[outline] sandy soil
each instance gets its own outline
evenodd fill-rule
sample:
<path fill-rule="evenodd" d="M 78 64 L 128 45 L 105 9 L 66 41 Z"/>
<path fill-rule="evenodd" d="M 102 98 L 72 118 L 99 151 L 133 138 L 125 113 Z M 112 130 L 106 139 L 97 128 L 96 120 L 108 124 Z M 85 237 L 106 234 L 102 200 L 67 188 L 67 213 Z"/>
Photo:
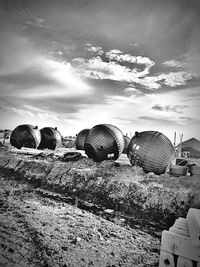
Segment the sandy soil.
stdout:
<path fill-rule="evenodd" d="M 124 225 L 119 219 L 113 223 L 73 206 L 60 201 L 51 200 L 38 194 L 34 188 L 24 182 L 16 181 L 12 175 L 1 170 L 0 182 L 0 266 L 53 266 L 71 266 L 75 267 L 88 266 L 111 266 L 158 266 L 160 241 L 160 237 L 154 237 L 142 231 L 138 228 L 134 229 Z"/>

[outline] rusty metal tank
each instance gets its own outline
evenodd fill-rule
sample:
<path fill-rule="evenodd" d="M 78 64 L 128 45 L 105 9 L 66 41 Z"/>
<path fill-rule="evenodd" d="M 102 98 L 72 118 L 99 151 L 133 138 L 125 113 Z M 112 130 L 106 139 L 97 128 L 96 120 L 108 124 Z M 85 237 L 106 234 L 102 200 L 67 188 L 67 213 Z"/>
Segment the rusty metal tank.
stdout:
<path fill-rule="evenodd" d="M 78 150 L 84 150 L 84 146 L 85 140 L 90 130 L 91 129 L 84 129 L 80 131 L 77 136 L 75 142 L 75 148 Z"/>
<path fill-rule="evenodd" d="M 132 138 L 128 146 L 127 151 L 127 155 L 132 165 L 137 165 L 143 168 L 146 173 L 150 172 L 154 172 L 156 174 L 161 174 L 165 172 L 168 165 L 169 165 L 170 161 L 174 154 L 175 150 L 170 140 L 163 134 L 157 131 L 145 131 L 143 132 L 136 132 Z"/>
<path fill-rule="evenodd" d="M 60 132 L 57 129 L 57 127 L 54 128 L 50 127 L 45 127 L 40 130 L 41 134 L 41 142 L 38 148 L 41 149 L 47 149 L 54 150 L 58 148 L 61 145 L 62 139 Z"/>
<path fill-rule="evenodd" d="M 41 139 L 41 134 L 37 126 L 30 125 L 28 124 L 23 124 L 25 125 L 20 125 L 15 128 L 12 132 L 10 137 L 10 141 L 11 145 L 19 149 L 21 149 L 21 147 L 33 148 L 37 148 L 39 146 Z"/>
<path fill-rule="evenodd" d="M 123 154 L 127 154 L 127 148 L 129 144 L 130 140 L 130 138 L 129 137 L 124 135 L 124 149 L 122 153 Z"/>
<path fill-rule="evenodd" d="M 87 156 L 95 161 L 99 162 L 104 160 L 111 159 L 115 160 L 121 155 L 124 148 L 124 138 L 122 133 L 120 129 L 112 125 L 108 124 L 101 124 L 94 126 L 89 132 L 85 140 L 84 149 Z"/>

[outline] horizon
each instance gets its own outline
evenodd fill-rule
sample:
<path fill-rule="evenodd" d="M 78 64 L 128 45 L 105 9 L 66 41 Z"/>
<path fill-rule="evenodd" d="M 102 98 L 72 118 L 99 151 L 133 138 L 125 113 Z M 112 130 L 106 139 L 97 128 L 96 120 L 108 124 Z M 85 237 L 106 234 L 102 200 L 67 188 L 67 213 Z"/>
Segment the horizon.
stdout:
<path fill-rule="evenodd" d="M 1 24 L 0 45 L 0 128 L 13 129 L 21 124 L 28 124 L 37 125 L 40 129 L 44 127 L 57 127 L 63 136 L 74 136 L 83 129 L 92 127 L 98 124 L 106 123 L 114 125 L 126 134 L 151 130 L 163 133 L 173 142 L 175 131 L 178 139 L 183 132 L 183 140 L 194 138 L 200 140 L 200 104 L 200 19 L 199 15 L 200 7 L 200 2 L 196 0 L 168 0 L 112 0 L 108 1 L 86 0 L 54 0 L 50 1 L 44 0 L 5 0 L 0 2 L 0 20 Z"/>
<path fill-rule="evenodd" d="M 175 141 L 175 146 L 177 146 L 181 143 L 180 142 L 184 143 L 183 142 L 194 139 L 200 142 L 200 140 L 198 138 L 194 137 L 188 138 L 189 139 L 184 139 L 184 133 L 182 137 L 180 136 L 183 134 L 180 134 L 177 138 L 177 136 L 176 134 L 176 139 L 174 140 L 175 136 L 176 133 L 174 132 L 173 140 L 168 137 L 174 146 L 174 142 Z M 60 133 L 63 138 L 68 138 L 70 137 L 75 138 L 76 136 L 79 132 L 71 135 L 70 134 L 66 135 L 59 131 L 59 129 L 57 129 Z M 122 132 L 123 134 L 123 135 L 127 136 L 131 139 L 135 134 L 135 132 L 131 132 L 127 133 Z M 15 129 L 0 129 L 0 132 L 5 131 L 11 131 L 11 132 Z M 40 131 L 43 127 L 42 128 L 38 128 Z M 122 131 L 121 128 L 120 130 Z M 46 127 L 48 127 L 47 125 Z M 182 138 L 182 142 L 181 140 Z"/>

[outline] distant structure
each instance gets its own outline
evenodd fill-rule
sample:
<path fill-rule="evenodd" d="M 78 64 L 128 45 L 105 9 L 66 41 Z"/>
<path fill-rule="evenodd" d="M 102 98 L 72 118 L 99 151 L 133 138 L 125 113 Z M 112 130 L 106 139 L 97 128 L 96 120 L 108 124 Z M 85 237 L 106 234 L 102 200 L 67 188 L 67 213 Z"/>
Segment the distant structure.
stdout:
<path fill-rule="evenodd" d="M 54 150 L 58 148 L 61 144 L 62 142 L 62 138 L 60 133 L 57 129 L 57 127 L 54 128 L 50 127 L 45 127 L 40 130 L 41 134 L 41 140 L 40 144 L 38 148 L 41 149 L 49 149 Z"/>
<path fill-rule="evenodd" d="M 0 139 L 1 139 L 3 144 L 6 145 L 4 144 L 11 142 L 9 141 L 12 131 L 13 130 L 4 129 L 6 130 L 0 130 Z"/>
<path fill-rule="evenodd" d="M 124 149 L 122 153 L 123 154 L 127 154 L 127 148 L 129 144 L 130 140 L 130 138 L 126 135 L 124 135 Z"/>
<path fill-rule="evenodd" d="M 169 164 L 171 159 L 175 152 L 174 147 L 169 139 L 163 134 L 157 131 L 147 131 L 143 132 L 135 132 L 135 134 L 132 138 L 128 146 L 127 151 L 127 155 L 132 165 L 137 165 L 143 168 L 146 173 L 150 172 L 154 172 L 156 174 L 161 174 L 165 172 L 167 167 Z"/>
<path fill-rule="evenodd" d="M 196 158 L 200 158 L 200 142 L 199 140 L 195 138 L 192 138 L 187 140 L 183 142 L 182 141 L 181 148 L 181 156 L 185 157 Z M 178 150 L 180 146 L 180 143 L 177 147 Z"/>
<path fill-rule="evenodd" d="M 28 124 L 23 124 L 25 125 L 20 125 L 15 128 L 12 132 L 10 138 L 10 144 L 15 147 L 19 149 L 21 149 L 21 147 L 33 148 L 37 148 L 39 146 L 41 139 L 41 134 L 37 126 L 30 125 Z"/>
<path fill-rule="evenodd" d="M 90 130 L 91 129 L 84 129 L 80 131 L 77 135 L 75 141 L 75 148 L 78 150 L 84 150 L 84 146 L 85 140 Z"/>
<path fill-rule="evenodd" d="M 120 129 L 112 125 L 108 124 L 101 124 L 93 127 L 89 132 L 85 140 L 84 148 L 85 152 L 89 158 L 91 158 L 95 161 L 99 162 L 104 160 L 111 159 L 115 160 L 121 155 L 124 148 L 124 137 Z"/>

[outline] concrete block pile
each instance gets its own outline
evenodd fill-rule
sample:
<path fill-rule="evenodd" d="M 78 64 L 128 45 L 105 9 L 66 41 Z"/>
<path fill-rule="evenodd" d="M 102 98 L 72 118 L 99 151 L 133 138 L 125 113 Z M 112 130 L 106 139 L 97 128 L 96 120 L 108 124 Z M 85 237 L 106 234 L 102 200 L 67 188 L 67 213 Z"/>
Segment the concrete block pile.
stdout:
<path fill-rule="evenodd" d="M 159 267 L 200 267 L 200 209 L 190 208 L 187 214 L 186 218 L 181 218 L 181 217 L 177 219 L 172 227 L 170 227 L 168 231 L 164 230 L 162 233 L 160 254 Z"/>

